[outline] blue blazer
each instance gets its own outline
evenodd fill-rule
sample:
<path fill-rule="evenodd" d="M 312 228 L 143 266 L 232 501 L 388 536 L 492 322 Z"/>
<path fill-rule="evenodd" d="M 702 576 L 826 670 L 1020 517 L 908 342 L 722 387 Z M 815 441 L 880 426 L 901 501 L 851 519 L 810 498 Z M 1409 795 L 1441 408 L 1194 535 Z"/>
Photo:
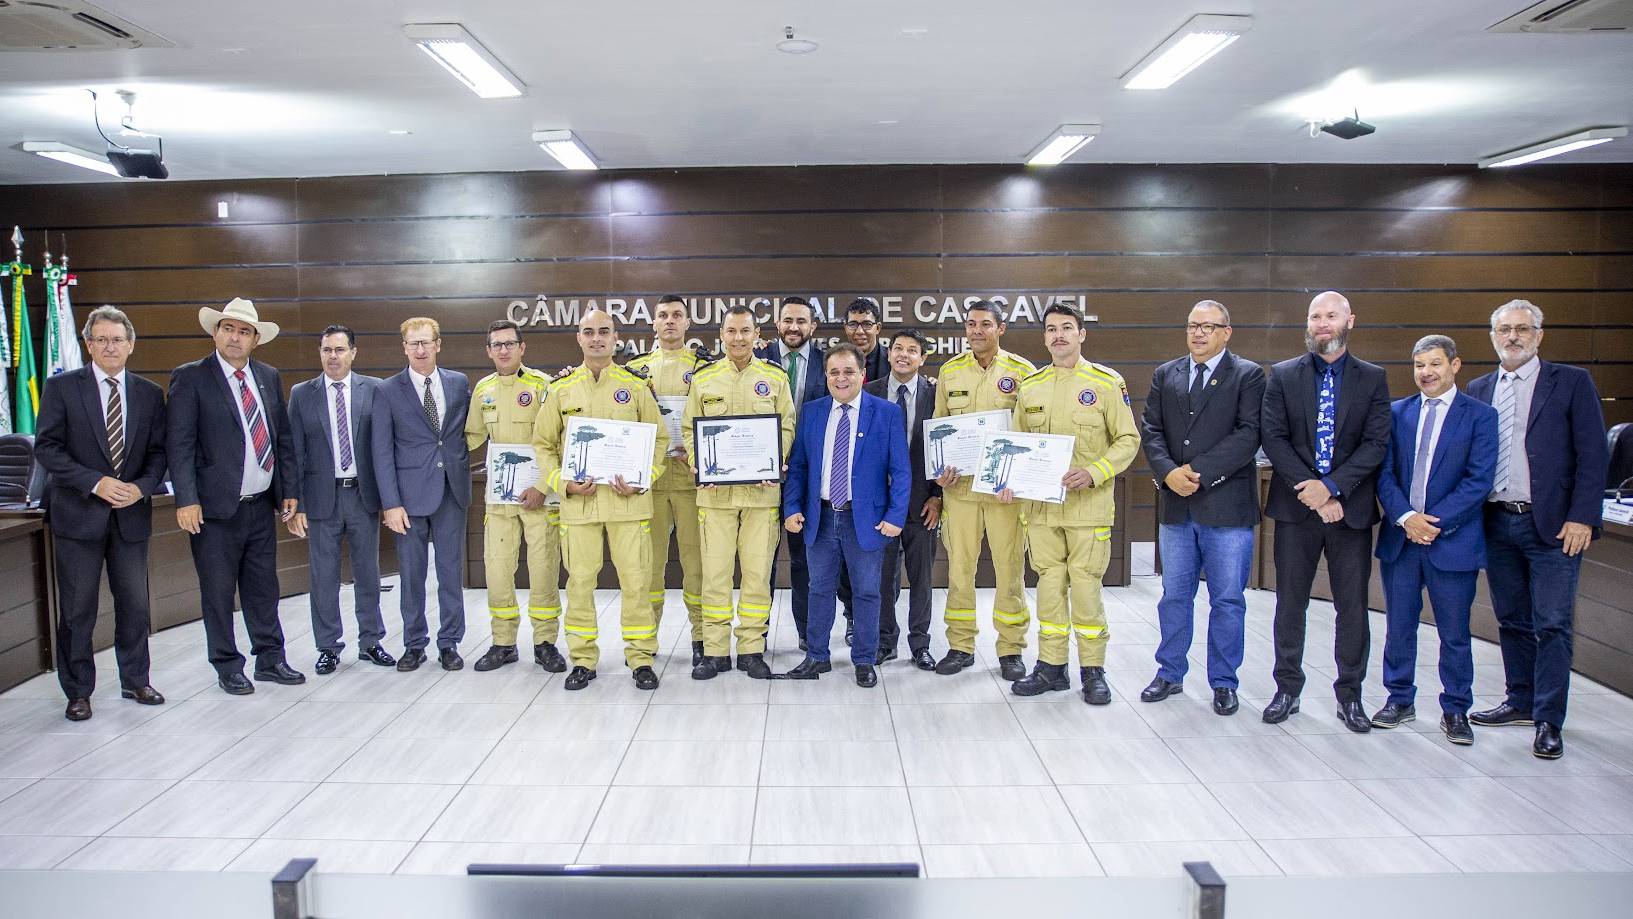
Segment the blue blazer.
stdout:
<path fill-rule="evenodd" d="M 471 475 L 464 431 L 471 395 L 469 379 L 464 373 L 438 368 L 445 400 L 440 431 L 432 431 L 408 368 L 380 383 L 374 395 L 371 438 L 374 473 L 381 508 L 403 507 L 410 516 L 430 516 L 441 504 L 445 487 L 459 507 L 468 507 L 471 491 Z"/>
<path fill-rule="evenodd" d="M 294 385 L 287 403 L 296 459 L 299 511 L 320 521 L 336 514 L 338 489 L 334 477 L 335 460 L 331 445 L 331 434 L 333 427 L 333 395 L 326 375 Z M 348 424 L 361 501 L 366 511 L 378 514 L 380 506 L 374 471 L 371 436 L 374 396 L 380 379 L 354 372 Z"/>
<path fill-rule="evenodd" d="M 860 394 L 856 434 L 856 446 L 851 469 L 852 512 L 857 538 L 864 551 L 881 551 L 891 540 L 874 528 L 883 520 L 899 527 L 905 526 L 912 484 L 908 444 L 901 410 L 895 404 L 864 392 Z M 784 516 L 803 512 L 806 523 L 803 533 L 806 546 L 814 544 L 820 518 L 824 441 L 833 398 L 825 396 L 811 401 L 800 413 L 783 491 Z"/>
<path fill-rule="evenodd" d="M 1482 510 L 1493 483 L 1498 439 L 1496 410 L 1459 391 L 1447 410 L 1431 461 L 1426 491 L 1425 513 L 1439 518 L 1440 535 L 1428 546 L 1430 564 L 1443 571 L 1474 571 L 1485 567 L 1485 545 Z M 1406 543 L 1405 529 L 1395 521 L 1411 509 L 1410 490 L 1414 472 L 1422 396 L 1416 393 L 1391 404 L 1391 438 L 1379 474 L 1377 490 L 1384 517 L 1375 556 L 1389 563 L 1398 558 Z"/>
<path fill-rule="evenodd" d="M 1526 448 L 1530 473 L 1531 515 L 1540 539 L 1549 545 L 1562 545 L 1556 537 L 1566 521 L 1598 528 L 1602 521 L 1602 502 L 1609 461 L 1605 424 L 1598 394 L 1590 373 L 1580 368 L 1542 361 L 1530 407 L 1526 429 Z M 1468 395 L 1491 405 L 1498 376 L 1496 370 L 1469 383 Z"/>

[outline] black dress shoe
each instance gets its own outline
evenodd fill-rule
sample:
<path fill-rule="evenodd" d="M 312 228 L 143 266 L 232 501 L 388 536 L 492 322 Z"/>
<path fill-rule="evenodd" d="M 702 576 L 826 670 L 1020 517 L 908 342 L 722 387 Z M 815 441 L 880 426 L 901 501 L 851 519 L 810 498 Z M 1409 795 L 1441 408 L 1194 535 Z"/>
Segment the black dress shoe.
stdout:
<path fill-rule="evenodd" d="M 314 671 L 320 675 L 326 675 L 334 673 L 338 666 L 338 654 L 326 650 L 320 652 L 314 666 Z"/>
<path fill-rule="evenodd" d="M 1388 702 L 1370 718 L 1372 726 L 1384 729 L 1390 729 L 1409 722 L 1416 720 L 1415 705 L 1400 705 L 1392 702 Z"/>
<path fill-rule="evenodd" d="M 1441 729 L 1449 742 L 1458 745 L 1473 745 L 1474 737 L 1469 719 L 1466 715 L 1460 713 L 1456 714 L 1443 714 L 1440 724 Z"/>
<path fill-rule="evenodd" d="M 921 670 L 928 671 L 932 671 L 936 669 L 937 665 L 936 660 L 928 649 L 922 649 L 912 654 L 912 659 L 916 667 Z"/>
<path fill-rule="evenodd" d="M 1274 724 L 1286 721 L 1289 715 L 1299 713 L 1299 697 L 1278 691 L 1273 696 L 1270 702 L 1263 711 L 1262 719 L 1264 723 Z"/>
<path fill-rule="evenodd" d="M 652 667 L 643 665 L 634 669 L 632 676 L 637 688 L 646 691 L 655 690 L 659 685 L 659 679 Z"/>
<path fill-rule="evenodd" d="M 1112 700 L 1112 693 L 1104 677 L 1104 668 L 1097 666 L 1086 666 L 1080 668 L 1080 676 L 1082 683 L 1082 695 L 1085 702 L 1092 705 L 1108 705 Z"/>
<path fill-rule="evenodd" d="M 223 691 L 235 695 L 246 695 L 254 693 L 255 689 L 254 685 L 240 672 L 221 676 L 218 679 L 218 684 Z"/>
<path fill-rule="evenodd" d="M 377 666 L 388 667 L 394 666 L 397 661 L 378 644 L 359 651 L 359 660 L 371 662 Z"/>
<path fill-rule="evenodd" d="M 534 661 L 546 672 L 555 673 L 565 672 L 567 668 L 566 662 L 554 643 L 546 641 L 534 645 Z"/>
<path fill-rule="evenodd" d="M 473 669 L 478 672 L 487 672 L 508 664 L 515 663 L 519 660 L 519 654 L 515 645 L 502 645 L 494 644 L 473 664 Z"/>
<path fill-rule="evenodd" d="M 858 686 L 865 688 L 872 688 L 876 686 L 878 682 L 877 674 L 875 668 L 871 665 L 860 664 L 855 666 L 855 680 Z"/>
<path fill-rule="evenodd" d="M 1005 655 L 998 658 L 1001 679 L 1011 683 L 1021 679 L 1027 675 L 1022 655 Z"/>
<path fill-rule="evenodd" d="M 592 681 L 596 678 L 596 671 L 582 666 L 575 666 L 563 683 L 564 689 L 570 691 L 582 690 Z"/>
<path fill-rule="evenodd" d="M 1484 726 L 1524 725 L 1533 725 L 1532 713 L 1527 710 L 1519 710 L 1505 701 L 1490 709 L 1474 712 L 1469 715 L 1469 720 L 1474 724 Z"/>
<path fill-rule="evenodd" d="M 844 640 L 847 647 L 853 646 L 854 640 L 854 622 L 847 617 Z"/>
<path fill-rule="evenodd" d="M 1239 708 L 1239 702 L 1236 690 L 1228 687 L 1215 687 L 1213 696 L 1212 708 L 1215 713 L 1222 716 L 1229 716 L 1235 714 Z"/>
<path fill-rule="evenodd" d="M 691 663 L 694 668 L 702 663 L 705 656 L 704 645 L 702 641 L 693 641 L 691 644 L 692 654 Z"/>
<path fill-rule="evenodd" d="M 65 719 L 72 721 L 84 721 L 92 717 L 92 711 L 89 699 L 85 698 L 77 698 L 68 701 L 65 711 Z"/>
<path fill-rule="evenodd" d="M 765 662 L 762 653 L 754 653 L 750 654 L 739 654 L 737 658 L 736 669 L 743 671 L 752 679 L 767 680 L 771 678 L 772 674 L 770 668 Z"/>
<path fill-rule="evenodd" d="M 165 701 L 164 697 L 150 685 L 130 689 L 121 689 L 122 698 L 133 700 L 143 705 L 162 705 Z"/>
<path fill-rule="evenodd" d="M 1032 696 L 1051 691 L 1062 691 L 1071 689 L 1065 665 L 1055 665 L 1046 663 L 1040 660 L 1036 663 L 1032 673 L 1012 682 L 1011 689 L 1013 694 L 1021 696 Z"/>
<path fill-rule="evenodd" d="M 1148 703 L 1157 702 L 1182 692 L 1183 688 L 1182 682 L 1171 682 L 1157 675 L 1140 693 L 1140 701 Z"/>
<path fill-rule="evenodd" d="M 423 649 L 406 649 L 396 663 L 396 669 L 400 672 L 409 672 L 415 670 L 428 659 Z"/>
<path fill-rule="evenodd" d="M 1336 712 L 1338 719 L 1342 721 L 1347 729 L 1356 733 L 1369 733 L 1372 726 L 1371 720 L 1367 716 L 1359 699 L 1347 702 L 1339 702 Z"/>
<path fill-rule="evenodd" d="M 454 648 L 444 648 L 439 653 L 439 662 L 441 667 L 446 671 L 456 671 L 464 668 L 464 664 L 463 659 Z"/>
<path fill-rule="evenodd" d="M 304 684 L 306 680 L 305 676 L 289 667 L 286 663 L 281 661 L 273 665 L 255 668 L 253 675 L 255 680 L 262 681 L 269 681 L 284 685 L 297 685 Z"/>
<path fill-rule="evenodd" d="M 807 657 L 799 664 L 781 676 L 781 679 L 792 680 L 817 680 L 821 674 L 832 672 L 831 661 L 820 661 Z"/>
<path fill-rule="evenodd" d="M 876 664 L 882 665 L 884 663 L 898 659 L 898 651 L 893 647 L 885 649 L 880 649 L 877 653 L 877 657 Z"/>
<path fill-rule="evenodd" d="M 1535 737 L 1533 745 L 1533 756 L 1544 759 L 1557 759 L 1563 756 L 1564 747 L 1560 728 L 1556 725 L 1546 722 L 1538 721 L 1535 726 Z"/>
<path fill-rule="evenodd" d="M 938 674 L 947 675 L 955 674 L 973 665 L 974 661 L 972 653 L 955 650 L 951 650 L 935 665 L 935 670 Z"/>

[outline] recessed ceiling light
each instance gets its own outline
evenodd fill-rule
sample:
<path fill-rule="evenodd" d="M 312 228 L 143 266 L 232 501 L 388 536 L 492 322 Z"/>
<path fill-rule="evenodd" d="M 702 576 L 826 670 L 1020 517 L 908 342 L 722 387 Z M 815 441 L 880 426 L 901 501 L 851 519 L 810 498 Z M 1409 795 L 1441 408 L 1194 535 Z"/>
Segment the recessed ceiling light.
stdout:
<path fill-rule="evenodd" d="M 22 151 L 108 175 L 117 176 L 118 172 L 106 157 L 78 147 L 54 141 L 25 141 L 18 146 Z"/>
<path fill-rule="evenodd" d="M 595 170 L 599 168 L 593 157 L 572 131 L 568 130 L 535 131 L 532 135 L 533 141 L 568 170 Z"/>
<path fill-rule="evenodd" d="M 816 51 L 819 47 L 818 43 L 812 40 L 795 38 L 795 29 L 791 26 L 786 26 L 784 32 L 784 39 L 778 42 L 776 46 L 778 50 L 784 53 L 798 55 L 808 54 Z"/>
<path fill-rule="evenodd" d="M 412 24 L 404 27 L 405 34 L 417 43 L 418 47 L 481 98 L 506 98 L 524 95 L 525 85 L 514 74 L 463 27 L 456 23 Z"/>
<path fill-rule="evenodd" d="M 413 132 L 407 129 L 390 129 L 387 134 L 400 136 L 407 135 L 411 135 Z"/>
<path fill-rule="evenodd" d="M 1122 87 L 1129 89 L 1162 89 L 1167 88 L 1232 43 L 1251 28 L 1252 17 L 1233 15 L 1196 15 L 1146 56 L 1121 78 Z"/>
<path fill-rule="evenodd" d="M 1604 143 L 1628 135 L 1627 127 L 1614 127 L 1588 130 L 1521 148 L 1478 161 L 1480 168 L 1499 168 L 1517 166 Z"/>
<path fill-rule="evenodd" d="M 896 125 L 900 123 L 899 119 L 887 119 L 875 121 L 877 125 L 885 126 Z"/>
<path fill-rule="evenodd" d="M 1068 158 L 1094 139 L 1100 129 L 1100 125 L 1069 124 L 1060 126 L 1028 155 L 1027 165 L 1039 166 L 1056 165 Z"/>

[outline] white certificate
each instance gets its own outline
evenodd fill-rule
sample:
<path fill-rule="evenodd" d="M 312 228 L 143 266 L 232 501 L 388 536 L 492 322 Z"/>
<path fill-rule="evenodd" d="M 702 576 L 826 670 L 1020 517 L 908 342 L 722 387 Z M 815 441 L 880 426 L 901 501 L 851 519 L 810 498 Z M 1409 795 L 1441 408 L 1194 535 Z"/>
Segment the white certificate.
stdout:
<path fill-rule="evenodd" d="M 699 470 L 697 480 L 700 485 L 756 484 L 763 481 L 777 482 L 783 478 L 781 416 L 777 414 L 694 417 L 694 448 L 698 455 L 690 460 Z"/>
<path fill-rule="evenodd" d="M 621 476 L 627 484 L 643 489 L 650 487 L 657 425 L 648 423 L 570 416 L 566 421 L 562 444 L 562 481 L 590 481 L 609 485 L 615 476 Z"/>
<path fill-rule="evenodd" d="M 685 449 L 682 437 L 682 420 L 688 399 L 687 396 L 656 396 L 669 439 L 669 454 L 674 455 Z"/>
<path fill-rule="evenodd" d="M 996 410 L 929 419 L 924 422 L 924 437 L 925 479 L 938 479 L 943 470 L 949 467 L 958 469 L 961 476 L 972 474 L 982 459 L 981 438 L 987 431 L 1006 431 L 1010 429 L 1012 413 L 1007 410 Z"/>
<path fill-rule="evenodd" d="M 1075 441 L 1075 435 L 1035 434 L 1008 431 L 987 433 L 982 437 L 981 450 L 982 458 L 970 491 L 994 495 L 1008 487 L 1017 498 L 1050 503 L 1064 503 L 1066 491 L 1061 479 L 1069 472 Z"/>
<path fill-rule="evenodd" d="M 536 485 L 541 476 L 534 449 L 530 444 L 498 443 L 489 441 L 486 463 L 487 477 L 486 504 L 523 504 L 522 493 Z"/>

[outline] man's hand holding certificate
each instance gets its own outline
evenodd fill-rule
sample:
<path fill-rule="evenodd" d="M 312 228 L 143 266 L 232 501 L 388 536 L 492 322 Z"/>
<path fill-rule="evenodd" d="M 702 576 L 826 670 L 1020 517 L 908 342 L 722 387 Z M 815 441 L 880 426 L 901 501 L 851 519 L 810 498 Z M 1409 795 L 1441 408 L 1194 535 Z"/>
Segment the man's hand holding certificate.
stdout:
<path fill-rule="evenodd" d="M 925 479 L 940 479 L 942 486 L 951 486 L 959 477 L 973 474 L 980 465 L 983 455 L 981 450 L 982 438 L 987 433 L 1009 431 L 1011 424 L 1011 414 L 1007 409 L 934 418 L 924 422 L 924 437 Z"/>
<path fill-rule="evenodd" d="M 1013 498 L 1053 503 L 1064 503 L 1075 439 L 1073 435 L 1036 434 L 1001 431 L 984 434 L 981 444 L 981 460 L 971 487 L 971 492 L 998 495 L 1007 491 Z"/>

